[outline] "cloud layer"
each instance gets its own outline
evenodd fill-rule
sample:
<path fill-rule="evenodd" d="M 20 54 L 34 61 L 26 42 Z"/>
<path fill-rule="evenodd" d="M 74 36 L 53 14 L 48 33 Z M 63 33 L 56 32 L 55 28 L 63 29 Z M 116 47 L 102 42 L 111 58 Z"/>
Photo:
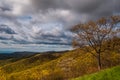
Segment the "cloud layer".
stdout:
<path fill-rule="evenodd" d="M 0 47 L 3 48 L 6 46 L 17 45 L 15 46 L 22 45 L 27 45 L 32 44 L 41 45 L 41 44 L 48 45 L 67 45 L 67 46 L 71 44 L 71 41 L 74 34 L 72 34 L 69 30 L 69 28 L 75 24 L 82 22 L 85 22 L 89 20 L 94 20 L 104 16 L 110 16 L 116 14 L 120 14 L 120 0 L 25 0 L 21 1 L 17 0 L 1 0 L 0 3 L 0 44 L 5 46 Z M 29 46 L 26 46 L 26 47 L 27 48 Z"/>

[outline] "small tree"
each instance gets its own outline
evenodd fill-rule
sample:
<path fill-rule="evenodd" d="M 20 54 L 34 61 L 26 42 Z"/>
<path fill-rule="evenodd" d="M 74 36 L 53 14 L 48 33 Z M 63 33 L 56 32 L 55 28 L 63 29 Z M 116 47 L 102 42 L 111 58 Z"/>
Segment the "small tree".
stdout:
<path fill-rule="evenodd" d="M 73 41 L 73 46 L 81 47 L 81 48 L 90 53 L 97 59 L 98 65 L 98 70 L 100 70 L 102 66 L 101 63 L 101 53 L 105 51 L 107 48 L 108 47 L 103 44 L 108 41 L 118 34 L 119 31 L 117 27 L 116 27 L 120 21 L 120 16 L 111 16 L 113 17 L 105 18 L 104 17 L 96 21 L 90 21 L 87 23 L 83 24 L 79 24 L 75 26 L 70 30 L 75 33 L 76 33 L 75 37 Z"/>

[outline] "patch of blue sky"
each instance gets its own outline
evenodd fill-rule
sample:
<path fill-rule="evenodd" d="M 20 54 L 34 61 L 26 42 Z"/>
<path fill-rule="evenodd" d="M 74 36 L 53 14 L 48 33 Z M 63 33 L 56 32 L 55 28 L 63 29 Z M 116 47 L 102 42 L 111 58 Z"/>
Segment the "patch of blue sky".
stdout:
<path fill-rule="evenodd" d="M 33 18 L 30 16 L 19 16 L 18 19 L 21 20 L 31 20 Z"/>

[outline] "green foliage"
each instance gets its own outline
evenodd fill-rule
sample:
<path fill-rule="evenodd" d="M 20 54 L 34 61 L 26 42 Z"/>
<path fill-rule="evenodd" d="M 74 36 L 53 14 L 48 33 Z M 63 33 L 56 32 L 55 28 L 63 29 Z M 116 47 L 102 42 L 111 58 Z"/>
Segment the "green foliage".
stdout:
<path fill-rule="evenodd" d="M 97 73 L 92 74 L 84 76 L 79 78 L 73 79 L 71 80 L 120 80 L 120 66 L 116 66 L 118 67 L 110 68 L 112 69 L 103 70 Z"/>

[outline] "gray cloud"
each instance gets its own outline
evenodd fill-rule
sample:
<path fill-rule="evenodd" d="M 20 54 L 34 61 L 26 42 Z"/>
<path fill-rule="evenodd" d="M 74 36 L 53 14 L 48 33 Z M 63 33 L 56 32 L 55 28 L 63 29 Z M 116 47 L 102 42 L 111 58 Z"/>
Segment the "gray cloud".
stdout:
<path fill-rule="evenodd" d="M 31 3 L 35 9 L 36 8 L 38 10 L 44 10 L 42 11 L 47 10 L 52 8 L 53 9 L 71 9 L 72 10 L 73 9 L 77 11 L 84 12 L 90 12 L 95 10 L 100 6 L 102 6 L 100 5 L 104 3 L 108 0 L 101 1 L 103 0 L 73 0 L 75 1 L 71 0 L 32 0 Z"/>
<path fill-rule="evenodd" d="M 6 1 L 1 0 L 3 1 L 0 3 L 4 2 L 1 7 L 4 12 L 5 13 L 0 14 L 0 15 L 4 17 L 4 18 L 11 19 L 16 23 L 19 25 L 20 25 L 16 20 L 16 16 L 22 15 L 21 16 L 25 15 L 29 15 L 34 17 L 38 17 L 32 22 L 38 22 L 40 23 L 49 21 L 58 21 L 64 24 L 66 25 L 64 26 L 70 26 L 75 24 L 79 22 L 83 22 L 87 21 L 91 19 L 95 19 L 104 16 L 109 16 L 120 12 L 120 8 L 119 10 L 120 4 L 119 6 L 120 2 L 119 0 L 101 0 L 27 0 L 22 2 L 14 0 L 4 0 Z M 69 11 L 69 13 L 64 16 L 60 14 L 63 11 Z M 72 16 L 74 18 L 66 19 Z M 6 13 L 4 10 L 4 9 L 8 11 Z M 6 6 L 7 3 L 7 8 Z M 70 25 L 68 25 L 69 23 Z"/>
<path fill-rule="evenodd" d="M 0 27 L 0 40 L 2 40 L 0 43 L 7 44 L 44 44 L 49 45 L 47 44 L 53 45 L 51 44 L 58 45 L 63 44 L 67 45 L 71 44 L 71 42 L 73 35 L 68 29 L 72 26 L 81 22 L 85 22 L 92 19 L 92 20 L 97 19 L 103 16 L 110 16 L 114 14 L 120 14 L 120 0 L 26 0 L 22 1 L 16 0 L 1 0 L 0 5 L 0 24 L 2 24 Z M 6 25 L 8 26 L 3 26 Z"/>
<path fill-rule="evenodd" d="M 6 25 L 0 25 L 0 33 L 12 34 L 16 34 L 15 31 L 10 28 Z"/>
<path fill-rule="evenodd" d="M 12 10 L 8 7 L 0 7 L 0 10 L 5 11 L 9 11 Z"/>
<path fill-rule="evenodd" d="M 0 40 L 9 40 L 9 38 L 1 36 L 0 35 Z"/>
<path fill-rule="evenodd" d="M 92 19 L 97 18 L 103 16 L 107 16 L 107 15 L 109 16 L 116 12 L 120 12 L 120 8 L 119 10 L 120 4 L 119 6 L 120 2 L 119 0 L 32 0 L 31 2 L 33 6 L 31 7 L 35 8 L 35 10 L 39 11 L 39 10 L 44 12 L 45 10 L 45 14 L 47 10 L 51 9 L 51 8 L 55 10 L 57 9 L 70 10 L 72 13 L 72 11 L 79 14 L 84 14 L 88 15 L 88 20 L 90 17 L 90 19 L 94 18 Z M 81 16 L 83 15 L 78 15 Z"/>

